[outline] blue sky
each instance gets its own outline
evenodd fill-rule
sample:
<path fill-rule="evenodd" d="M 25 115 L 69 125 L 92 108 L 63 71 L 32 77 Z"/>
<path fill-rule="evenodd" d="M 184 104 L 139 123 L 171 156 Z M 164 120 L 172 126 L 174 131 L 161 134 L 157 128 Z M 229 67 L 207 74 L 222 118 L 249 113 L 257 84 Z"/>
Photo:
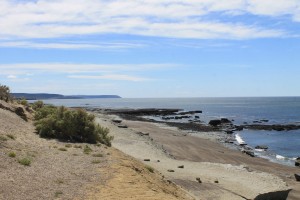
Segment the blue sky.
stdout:
<path fill-rule="evenodd" d="M 111 0 L 36 0 L 29 1 L 13 0 L 1 0 L 0 5 L 0 83 L 10 85 L 12 92 L 26 92 L 37 93 L 41 92 L 67 94 L 117 94 L 123 97 L 213 97 L 248 96 L 300 96 L 300 0 L 191 0 L 187 1 L 171 0 L 133 0 L 129 1 Z"/>

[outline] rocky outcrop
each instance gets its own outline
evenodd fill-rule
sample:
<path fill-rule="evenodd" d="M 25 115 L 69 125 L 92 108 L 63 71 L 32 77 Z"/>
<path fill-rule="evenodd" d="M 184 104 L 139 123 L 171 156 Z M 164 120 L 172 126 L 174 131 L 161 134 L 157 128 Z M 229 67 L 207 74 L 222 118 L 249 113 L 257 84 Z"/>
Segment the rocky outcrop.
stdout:
<path fill-rule="evenodd" d="M 210 120 L 209 123 L 209 125 L 213 126 L 217 126 L 222 124 L 221 120 Z"/>
<path fill-rule="evenodd" d="M 232 122 L 228 119 L 226 118 L 222 118 L 220 119 L 210 120 L 209 123 L 209 125 L 214 126 L 216 126 L 223 125 L 223 124 L 227 126 L 232 126 Z"/>
<path fill-rule="evenodd" d="M 258 145 L 254 148 L 256 149 L 260 149 L 267 150 L 268 148 L 268 146 L 264 145 Z"/>
<path fill-rule="evenodd" d="M 292 190 L 290 188 L 289 190 L 277 191 L 267 193 L 258 195 L 254 200 L 286 200 L 290 191 Z"/>
<path fill-rule="evenodd" d="M 18 107 L 15 109 L 15 113 L 19 116 L 24 120 L 27 121 L 28 120 L 24 110 L 23 107 Z"/>
<path fill-rule="evenodd" d="M 295 161 L 295 166 L 296 166 L 300 167 L 300 157 L 298 157 Z"/>
<path fill-rule="evenodd" d="M 300 174 L 294 174 L 296 181 L 300 182 Z"/>
<path fill-rule="evenodd" d="M 27 121 L 28 119 L 28 118 L 27 114 L 31 115 L 30 114 L 27 110 L 28 109 L 24 109 L 24 107 L 20 105 L 12 104 L 2 101 L 0 101 L 0 109 L 2 109 L 7 110 L 16 114 L 22 118 L 23 120 Z"/>
<path fill-rule="evenodd" d="M 283 131 L 296 130 L 300 129 L 300 125 L 290 124 L 283 125 L 279 124 L 268 125 L 264 124 L 253 124 L 249 125 L 244 125 L 241 127 L 253 130 L 266 130 L 270 131 L 272 130 L 279 131 Z"/>

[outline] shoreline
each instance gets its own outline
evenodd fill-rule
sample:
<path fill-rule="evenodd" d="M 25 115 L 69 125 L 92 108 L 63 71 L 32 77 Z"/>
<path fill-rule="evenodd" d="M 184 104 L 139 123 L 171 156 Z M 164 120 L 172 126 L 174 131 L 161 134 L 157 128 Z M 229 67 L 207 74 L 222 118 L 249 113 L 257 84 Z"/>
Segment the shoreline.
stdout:
<path fill-rule="evenodd" d="M 116 137 L 113 146 L 127 154 L 136 158 L 160 171 L 164 176 L 200 198 L 229 199 L 246 199 L 244 197 L 251 199 L 256 198 L 259 194 L 271 192 L 288 196 L 292 199 L 300 198 L 299 193 L 300 189 L 293 177 L 293 173 L 298 171 L 294 168 L 273 163 L 261 158 L 253 158 L 235 150 L 229 149 L 218 143 L 211 132 L 211 138 L 208 134 L 201 137 L 196 137 L 176 128 L 159 123 L 124 120 L 120 123 L 128 128 L 121 128 L 118 123 L 111 122 L 115 119 L 120 119 L 120 116 L 95 113 L 99 123 L 109 127 Z M 196 177 L 201 178 L 202 184 L 196 182 Z M 177 168 L 182 164 L 186 170 Z M 208 194 L 201 194 L 204 189 Z M 218 179 L 219 184 L 213 183 Z M 175 172 L 167 172 L 172 169 Z M 143 161 L 146 159 L 150 159 L 150 161 Z M 238 177 L 234 176 L 238 173 Z M 258 188 L 255 184 L 259 184 Z M 252 181 L 255 181 L 254 186 Z"/>
<path fill-rule="evenodd" d="M 255 148 L 262 145 L 258 145 L 252 146 L 246 143 L 240 135 L 240 131 L 246 130 L 263 131 L 269 131 L 274 129 L 275 131 L 290 130 L 298 129 L 299 127 L 293 124 L 263 124 L 263 122 L 268 122 L 268 120 L 264 119 L 258 124 L 236 124 L 226 118 L 221 118 L 219 126 L 211 126 L 199 120 L 199 117 L 193 116 L 194 114 L 201 114 L 203 111 L 184 111 L 181 109 L 162 109 L 158 108 L 140 109 L 131 109 L 127 108 L 122 109 L 92 108 L 84 108 L 91 112 L 117 115 L 121 118 L 132 121 L 150 122 L 162 124 L 167 124 L 168 126 L 175 127 L 179 129 L 195 136 L 200 132 L 209 134 L 211 137 L 216 138 L 220 144 L 226 147 L 240 151 L 252 157 L 259 157 L 268 160 L 269 162 L 281 164 L 287 166 L 293 166 L 297 157 L 292 158 L 283 156 L 277 152 L 269 151 L 267 146 L 265 149 Z M 195 117 L 195 120 L 189 120 L 189 123 L 176 120 L 174 120 L 174 116 L 179 119 L 190 119 Z M 184 116 L 191 114 L 192 116 Z M 215 122 L 219 120 L 211 120 Z M 252 130 L 247 128 L 252 127 Z M 225 124 L 221 121 L 225 121 Z"/>

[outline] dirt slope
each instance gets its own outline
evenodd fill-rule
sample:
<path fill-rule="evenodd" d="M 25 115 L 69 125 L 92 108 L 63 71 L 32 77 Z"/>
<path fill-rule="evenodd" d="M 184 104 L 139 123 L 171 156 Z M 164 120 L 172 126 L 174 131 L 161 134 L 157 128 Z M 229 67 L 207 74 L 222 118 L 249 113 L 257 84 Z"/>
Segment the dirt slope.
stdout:
<path fill-rule="evenodd" d="M 184 192 L 174 185 L 166 184 L 159 174 L 146 171 L 144 165 L 114 149 L 95 145 L 74 143 L 65 143 L 54 140 L 48 140 L 40 138 L 35 132 L 34 126 L 30 120 L 27 122 L 13 112 L 14 107 L 1 101 L 0 116 L 0 200 L 59 199 L 118 199 L 125 194 L 132 199 L 140 199 L 140 197 L 146 197 L 143 199 L 155 199 L 162 197 L 165 199 L 186 199 Z M 18 162 L 25 158 L 31 161 L 30 166 L 25 166 Z M 84 147 L 87 145 L 93 150 L 88 154 L 84 153 Z M 133 166 L 137 167 L 138 171 L 134 170 Z M 30 112 L 25 114 L 30 116 Z M 130 187 L 135 185 L 139 187 Z"/>

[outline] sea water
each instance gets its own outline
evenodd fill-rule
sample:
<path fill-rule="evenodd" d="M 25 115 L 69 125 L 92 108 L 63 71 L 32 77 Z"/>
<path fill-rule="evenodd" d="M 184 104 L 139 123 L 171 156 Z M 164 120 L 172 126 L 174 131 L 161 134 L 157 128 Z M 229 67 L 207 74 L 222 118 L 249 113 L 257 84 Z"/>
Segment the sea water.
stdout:
<path fill-rule="evenodd" d="M 250 124 L 257 120 L 268 120 L 267 124 L 300 124 L 300 97 L 262 97 L 254 98 L 142 98 L 100 99 L 58 99 L 46 100 L 43 102 L 56 105 L 63 105 L 69 107 L 88 107 L 111 108 L 178 108 L 186 111 L 201 110 L 204 112 L 200 116 L 201 121 L 208 123 L 211 119 L 227 118 L 234 121 L 234 124 L 239 125 L 246 123 Z M 300 156 L 300 130 L 286 131 L 262 131 L 244 130 L 237 133 L 239 138 L 249 145 L 254 147 L 257 145 L 267 145 L 269 148 L 267 152 L 256 151 L 256 154 L 262 157 L 265 157 L 275 162 L 283 162 L 287 164 L 292 164 L 294 159 Z"/>

